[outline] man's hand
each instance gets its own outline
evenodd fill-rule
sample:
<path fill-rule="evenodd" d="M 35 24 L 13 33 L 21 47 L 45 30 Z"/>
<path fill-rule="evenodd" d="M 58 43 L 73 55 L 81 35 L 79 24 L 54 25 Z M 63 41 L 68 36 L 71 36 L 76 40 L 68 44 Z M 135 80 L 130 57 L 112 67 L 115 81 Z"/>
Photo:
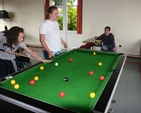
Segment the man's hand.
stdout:
<path fill-rule="evenodd" d="M 111 49 L 114 51 L 116 51 L 116 48 Z"/>
<path fill-rule="evenodd" d="M 64 46 L 64 48 L 68 48 L 68 46 L 66 42 L 61 38 L 61 42 Z"/>
<path fill-rule="evenodd" d="M 96 39 L 97 39 L 98 36 L 93 37 Z"/>
<path fill-rule="evenodd" d="M 52 52 L 48 52 L 48 57 L 50 58 L 54 57 L 53 53 Z"/>
<path fill-rule="evenodd" d="M 68 48 L 68 47 L 67 43 L 62 44 L 64 45 L 64 48 Z"/>

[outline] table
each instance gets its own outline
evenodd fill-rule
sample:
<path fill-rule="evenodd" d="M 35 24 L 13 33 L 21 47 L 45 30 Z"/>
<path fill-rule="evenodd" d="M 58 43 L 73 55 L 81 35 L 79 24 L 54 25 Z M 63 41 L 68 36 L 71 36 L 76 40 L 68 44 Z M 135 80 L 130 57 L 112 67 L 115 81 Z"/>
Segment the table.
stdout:
<path fill-rule="evenodd" d="M 93 37 L 91 38 L 90 38 L 86 40 L 83 41 L 83 43 L 93 43 L 94 44 L 92 48 L 93 50 L 94 48 L 95 47 L 102 47 L 102 43 L 100 44 L 95 43 L 96 41 L 97 40 Z"/>
<path fill-rule="evenodd" d="M 30 111 L 26 109 L 25 109 L 22 107 L 17 106 L 13 104 L 11 104 L 11 103 L 4 100 L 0 99 L 0 106 L 3 106 L 1 107 L 0 107 L 0 111 L 4 113 L 9 113 L 9 111 L 12 113 L 35 113 Z"/>
<path fill-rule="evenodd" d="M 121 74 L 126 58 L 127 57 L 123 54 L 108 52 L 97 51 L 95 50 L 73 49 L 53 59 L 53 62 L 51 63 L 44 64 L 40 62 L 35 65 L 31 66 L 24 70 L 17 73 L 11 74 L 12 78 L 6 80 L 1 78 L 0 89 L 0 99 L 5 100 L 17 105 L 27 108 L 33 111 L 35 107 L 37 110 L 42 110 L 42 113 L 46 112 L 56 113 L 56 111 L 60 113 L 62 112 L 71 113 L 78 113 L 76 112 L 83 113 L 106 113 L 108 110 Z M 40 77 L 33 86 L 28 82 L 36 76 Z M 14 89 L 13 85 L 9 82 L 14 79 L 18 85 L 20 85 L 19 89 Z M 90 93 L 93 92 L 96 94 L 94 98 L 90 98 Z M 105 78 L 102 82 L 99 78 L 102 74 Z M 60 98 L 60 92 L 64 92 L 65 96 Z M 69 78 L 69 81 L 64 81 L 65 76 Z M 93 75 L 89 75 L 90 70 L 94 72 Z M 98 66 L 98 62 L 102 62 L 102 66 Z M 44 70 L 40 70 L 40 66 L 44 66 Z M 72 58 L 71 62 L 67 59 Z M 55 66 L 55 63 L 58 63 L 58 66 Z M 92 55 L 95 51 L 96 55 Z"/>
<path fill-rule="evenodd" d="M 93 37 L 91 38 L 90 38 L 86 40 L 83 41 L 83 43 L 94 43 L 95 42 L 95 38 Z"/>

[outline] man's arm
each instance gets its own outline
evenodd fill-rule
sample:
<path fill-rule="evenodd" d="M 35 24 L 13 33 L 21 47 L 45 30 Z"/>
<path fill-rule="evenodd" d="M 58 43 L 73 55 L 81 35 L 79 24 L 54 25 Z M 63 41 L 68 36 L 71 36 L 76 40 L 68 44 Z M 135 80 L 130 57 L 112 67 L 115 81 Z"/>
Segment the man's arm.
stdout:
<path fill-rule="evenodd" d="M 101 40 L 102 35 L 98 36 L 95 36 L 96 41 L 97 40 Z"/>
<path fill-rule="evenodd" d="M 112 33 L 111 44 L 112 42 L 112 47 L 113 51 L 116 51 L 116 46 L 114 36 Z"/>
<path fill-rule="evenodd" d="M 49 58 L 52 58 L 50 57 L 54 56 L 50 50 L 45 42 L 45 34 L 40 34 L 40 42 L 42 46 L 48 53 Z"/>
<path fill-rule="evenodd" d="M 66 42 L 61 38 L 61 42 L 64 46 L 64 48 L 67 48 L 68 46 Z"/>
<path fill-rule="evenodd" d="M 114 36 L 113 34 L 111 38 L 112 48 L 115 48 L 115 43 Z"/>

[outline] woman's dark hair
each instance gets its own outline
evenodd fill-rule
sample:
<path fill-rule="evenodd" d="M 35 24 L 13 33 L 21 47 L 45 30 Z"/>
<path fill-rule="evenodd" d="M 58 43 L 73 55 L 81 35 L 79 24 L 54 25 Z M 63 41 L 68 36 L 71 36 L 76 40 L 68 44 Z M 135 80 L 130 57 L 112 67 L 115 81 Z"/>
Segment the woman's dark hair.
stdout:
<path fill-rule="evenodd" d="M 8 46 L 12 47 L 12 43 L 13 44 L 17 45 L 18 42 L 17 42 L 19 35 L 19 33 L 24 33 L 24 32 L 23 28 L 17 27 L 19 26 L 15 26 L 11 28 L 10 28 L 5 35 L 6 35 L 7 41 Z"/>
<path fill-rule="evenodd" d="M 51 17 L 50 16 L 49 14 L 52 14 L 54 10 L 55 10 L 59 9 L 55 6 L 50 6 L 47 11 L 47 18 Z"/>

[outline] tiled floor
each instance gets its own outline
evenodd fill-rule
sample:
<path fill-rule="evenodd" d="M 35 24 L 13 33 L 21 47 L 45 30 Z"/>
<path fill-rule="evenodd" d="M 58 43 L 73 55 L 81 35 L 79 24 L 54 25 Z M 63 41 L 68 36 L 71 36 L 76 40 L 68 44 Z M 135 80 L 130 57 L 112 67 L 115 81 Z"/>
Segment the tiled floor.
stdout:
<path fill-rule="evenodd" d="M 141 113 L 141 78 L 140 71 L 139 60 L 137 59 L 129 58 L 128 57 L 124 66 L 123 71 L 120 78 L 117 88 L 115 92 L 114 99 L 118 102 L 113 104 L 112 103 L 112 107 L 114 111 L 113 113 Z"/>
<path fill-rule="evenodd" d="M 127 58 L 121 76 L 116 90 L 114 96 L 115 101 L 116 99 L 116 103 L 112 104 L 111 106 L 113 110 L 113 113 L 141 113 L 141 77 L 140 72 L 139 59 L 133 58 Z M 39 55 L 43 57 L 42 52 L 43 51 L 39 48 L 30 48 L 35 51 L 36 51 Z M 40 61 L 37 61 L 31 58 L 32 64 L 34 64 Z"/>

